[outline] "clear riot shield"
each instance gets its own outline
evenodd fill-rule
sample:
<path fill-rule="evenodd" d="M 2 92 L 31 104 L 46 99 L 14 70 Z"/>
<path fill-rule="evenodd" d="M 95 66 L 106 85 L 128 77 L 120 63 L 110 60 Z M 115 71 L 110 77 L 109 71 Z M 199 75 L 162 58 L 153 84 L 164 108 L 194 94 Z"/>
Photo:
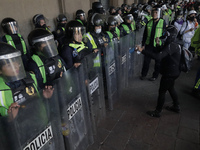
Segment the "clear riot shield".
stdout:
<path fill-rule="evenodd" d="M 166 24 L 166 26 L 169 26 L 169 15 L 164 15 L 163 18 L 165 20 Z"/>
<path fill-rule="evenodd" d="M 46 99 L 43 98 L 43 93 L 41 93 L 40 96 L 36 96 L 30 99 L 28 99 L 20 105 L 20 108 L 11 109 L 13 110 L 9 116 L 7 121 L 3 120 L 4 121 L 3 126 L 4 130 L 3 134 L 5 134 L 8 140 L 5 146 L 9 146 L 11 150 L 30 150 L 34 149 L 47 150 L 52 150 L 57 149 L 56 146 L 58 144 L 54 136 L 53 131 L 53 127 L 50 120 L 50 115 L 48 111 L 48 105 L 46 105 Z"/>
<path fill-rule="evenodd" d="M 54 87 L 58 90 L 54 91 L 57 92 L 60 109 L 61 119 L 61 126 L 60 126 L 64 140 L 65 145 L 65 149 L 74 150 L 86 149 L 91 144 L 91 131 L 90 116 L 88 112 L 89 108 L 87 103 L 86 94 L 81 88 L 84 86 L 82 81 L 80 81 L 79 75 L 84 77 L 83 71 L 80 72 L 79 69 L 73 67 L 65 72 L 63 74 L 62 78 L 56 81 Z"/>
<path fill-rule="evenodd" d="M 129 55 L 128 68 L 128 81 L 129 81 L 133 78 L 134 72 L 134 57 L 135 43 L 135 32 L 131 32 L 133 33 L 129 34 L 129 51 L 128 55 L 129 53 L 128 57 Z"/>
<path fill-rule="evenodd" d="M 84 66 L 85 76 L 85 81 L 87 86 L 87 90 L 89 102 L 90 111 L 91 115 L 91 119 L 92 121 L 94 134 L 96 134 L 96 128 L 101 119 L 103 119 L 105 116 L 105 105 L 104 88 L 103 83 L 102 66 L 103 68 L 101 61 L 101 51 L 98 51 L 98 53 L 92 53 L 86 56 L 85 57 L 82 62 L 83 66 Z"/>
<path fill-rule="evenodd" d="M 104 87 L 106 86 L 105 90 L 106 88 L 105 94 L 107 98 L 108 106 L 110 110 L 113 110 L 113 106 L 115 102 L 116 102 L 118 98 L 117 77 L 117 73 L 116 64 L 117 66 L 115 59 L 115 52 L 116 54 L 115 48 L 115 44 L 112 40 L 104 50 L 103 55 L 104 59 L 103 57 L 104 63 L 103 61 L 104 67 L 106 78 L 106 85 L 104 85 Z"/>
<path fill-rule="evenodd" d="M 134 76 L 137 76 L 141 74 L 142 67 L 143 63 L 143 58 L 144 56 L 142 54 L 135 51 L 134 54 L 134 62 L 133 60 L 134 68 Z M 141 28 L 140 30 L 136 31 L 136 41 L 135 45 L 139 45 L 142 46 L 143 33 L 144 33 L 145 28 Z"/>
<path fill-rule="evenodd" d="M 119 57 L 118 58 L 119 63 L 118 63 L 119 71 L 118 82 L 119 92 L 121 95 L 122 89 L 124 89 L 128 84 L 128 59 L 129 43 L 129 36 L 125 36 L 121 38 L 120 39 L 118 53 Z"/>

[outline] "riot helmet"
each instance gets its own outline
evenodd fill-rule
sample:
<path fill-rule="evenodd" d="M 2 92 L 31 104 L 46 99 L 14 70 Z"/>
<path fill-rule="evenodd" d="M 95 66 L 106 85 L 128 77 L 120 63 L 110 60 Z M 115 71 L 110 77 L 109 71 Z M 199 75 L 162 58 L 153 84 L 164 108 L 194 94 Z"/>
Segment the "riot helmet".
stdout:
<path fill-rule="evenodd" d="M 36 14 L 33 18 L 33 23 L 37 29 L 37 27 L 45 27 L 47 22 L 47 20 L 44 16 L 43 14 Z"/>
<path fill-rule="evenodd" d="M 151 13 L 154 20 L 156 20 L 162 17 L 162 11 L 159 5 L 157 5 L 152 8 L 152 13 Z"/>
<path fill-rule="evenodd" d="M 58 53 L 57 47 L 55 43 L 53 34 L 52 34 L 46 30 L 41 28 L 37 29 L 35 29 L 31 32 L 29 33 L 28 38 L 29 45 L 33 47 L 33 53 L 38 54 L 36 55 L 42 56 L 46 58 L 50 58 L 55 56 L 59 54 Z"/>
<path fill-rule="evenodd" d="M 18 50 L 17 50 L 12 46 L 6 43 L 0 42 L 0 77 L 2 77 L 5 81 L 6 82 L 11 82 L 20 80 L 26 77 L 26 75 L 23 64 L 21 56 L 21 52 Z"/>
<path fill-rule="evenodd" d="M 86 20 L 85 13 L 83 10 L 80 9 L 76 11 L 76 19 L 81 19 L 79 20 L 85 21 Z"/>
<path fill-rule="evenodd" d="M 170 42 L 168 43 L 175 41 L 178 34 L 178 30 L 174 25 L 170 25 L 166 28 L 167 34 L 167 42 Z"/>
<path fill-rule="evenodd" d="M 91 19 L 91 22 L 93 26 L 103 26 L 104 22 L 104 20 L 103 15 L 96 13 L 94 14 L 93 15 Z"/>
<path fill-rule="evenodd" d="M 137 7 L 140 12 L 143 8 L 143 5 L 142 4 L 138 4 Z"/>
<path fill-rule="evenodd" d="M 56 19 L 58 23 L 67 23 L 67 17 L 63 14 L 59 14 L 57 18 Z"/>
<path fill-rule="evenodd" d="M 116 21 L 115 16 L 109 16 L 107 19 L 106 23 L 107 25 L 107 30 L 111 32 L 114 32 L 116 29 L 117 24 L 118 26 L 118 22 Z"/>
<path fill-rule="evenodd" d="M 4 32 L 7 34 L 12 35 L 10 34 L 15 34 L 19 33 L 19 29 L 17 21 L 12 18 L 4 18 L 1 23 L 1 26 Z"/>
<path fill-rule="evenodd" d="M 119 25 L 124 22 L 124 21 L 120 15 L 118 14 L 119 15 L 115 15 L 114 18 L 116 20 L 118 24 Z"/>
<path fill-rule="evenodd" d="M 115 7 L 113 6 L 112 5 L 109 9 L 109 14 L 112 15 L 116 13 Z"/>
<path fill-rule="evenodd" d="M 85 36 L 84 36 L 86 32 L 86 30 L 84 26 L 78 21 L 74 20 L 70 21 L 69 21 L 66 26 L 66 30 L 64 31 L 66 31 L 66 35 L 68 39 L 71 39 L 77 41 L 75 42 L 80 42 L 85 41 Z"/>
<path fill-rule="evenodd" d="M 105 11 L 101 2 L 93 2 L 92 5 L 92 11 L 93 9 L 94 13 L 98 13 L 103 14 L 105 13 Z"/>
<path fill-rule="evenodd" d="M 128 14 L 124 14 L 123 19 L 126 24 L 131 24 L 133 21 L 133 15 L 131 14 L 126 13 Z"/>

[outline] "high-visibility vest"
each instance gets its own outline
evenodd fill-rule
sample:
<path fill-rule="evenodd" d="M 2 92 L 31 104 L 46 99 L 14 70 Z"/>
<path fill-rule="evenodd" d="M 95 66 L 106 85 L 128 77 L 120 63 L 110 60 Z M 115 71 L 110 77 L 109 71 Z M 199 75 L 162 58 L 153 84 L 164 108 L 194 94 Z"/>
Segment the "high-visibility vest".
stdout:
<path fill-rule="evenodd" d="M 131 30 L 130 30 L 128 26 L 124 24 L 122 24 L 122 26 L 128 35 L 131 31 L 135 31 L 134 30 L 134 27 L 132 23 L 131 26 Z"/>
<path fill-rule="evenodd" d="M 79 22 L 84 26 L 83 22 L 79 19 L 75 19 Z"/>
<path fill-rule="evenodd" d="M 15 48 L 16 48 L 15 44 L 11 35 L 5 35 L 6 40 L 8 44 L 9 44 Z M 20 39 L 23 50 L 23 53 L 26 54 L 27 54 L 27 51 L 25 42 L 20 34 L 17 34 Z"/>
<path fill-rule="evenodd" d="M 97 46 L 91 34 L 90 33 L 89 31 L 86 35 L 86 36 L 89 40 L 92 45 L 93 50 L 94 49 L 97 49 Z"/>
<path fill-rule="evenodd" d="M 89 48 L 86 46 L 85 45 L 82 41 L 81 44 L 77 44 L 76 42 L 76 44 L 72 43 L 69 44 L 69 46 L 75 49 L 76 49 L 77 52 L 79 52 L 86 48 Z"/>
<path fill-rule="evenodd" d="M 7 85 L 6 84 L 3 78 L 1 76 L 0 78 L 0 84 L 1 82 L 0 87 L 0 113 L 2 116 L 6 116 L 7 114 L 7 110 L 8 110 L 10 105 L 13 103 L 14 103 L 14 101 L 13 96 L 14 96 L 12 91 L 10 87 Z M 33 85 L 36 91 L 34 92 L 37 93 L 38 93 L 37 82 L 37 80 L 34 74 L 30 73 L 29 72 L 30 76 L 34 82 Z M 26 91 L 21 91 L 24 92 Z M 18 94 L 20 94 L 19 92 Z"/>
<path fill-rule="evenodd" d="M 154 39 L 154 44 L 153 42 L 154 46 L 155 48 L 156 46 L 156 39 L 155 41 L 156 37 L 161 37 L 163 33 L 163 28 L 164 20 L 163 19 L 159 19 L 159 20 L 156 26 L 155 34 Z M 150 44 L 151 33 L 153 24 L 153 20 L 150 20 L 147 24 L 147 38 L 145 44 L 148 45 Z M 160 40 L 159 46 L 160 45 L 162 44 Z"/>
<path fill-rule="evenodd" d="M 116 27 L 116 31 L 115 31 L 118 37 L 120 38 L 120 31 L 118 27 Z"/>

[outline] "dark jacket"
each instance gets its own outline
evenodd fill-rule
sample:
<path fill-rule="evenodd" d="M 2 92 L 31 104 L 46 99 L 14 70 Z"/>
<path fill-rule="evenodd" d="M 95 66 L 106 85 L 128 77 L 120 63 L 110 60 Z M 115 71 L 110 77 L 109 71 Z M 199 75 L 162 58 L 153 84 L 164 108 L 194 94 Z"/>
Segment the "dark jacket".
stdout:
<path fill-rule="evenodd" d="M 163 76 L 170 77 L 175 77 L 179 76 L 180 72 L 180 66 L 181 50 L 181 46 L 176 43 L 173 42 L 169 44 L 166 44 L 163 48 L 159 53 L 155 53 L 151 51 L 145 50 L 142 51 L 143 54 L 148 55 L 154 59 L 161 61 L 161 67 L 160 72 Z"/>

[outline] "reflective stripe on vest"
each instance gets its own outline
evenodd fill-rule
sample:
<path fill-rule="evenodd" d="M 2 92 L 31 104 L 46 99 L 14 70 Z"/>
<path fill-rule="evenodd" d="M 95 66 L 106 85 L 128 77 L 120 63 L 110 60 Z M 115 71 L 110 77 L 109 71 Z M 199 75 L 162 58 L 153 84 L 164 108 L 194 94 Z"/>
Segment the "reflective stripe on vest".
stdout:
<path fill-rule="evenodd" d="M 32 58 L 33 60 L 37 65 L 39 69 L 43 79 L 43 83 L 46 83 L 46 73 L 45 69 L 44 64 L 42 61 L 39 56 L 35 55 L 33 55 Z"/>
<path fill-rule="evenodd" d="M 11 35 L 5 35 L 5 37 L 7 41 L 7 43 L 11 45 L 15 48 L 16 48 L 16 47 Z M 19 34 L 17 34 L 20 39 L 22 46 L 24 55 L 25 54 L 27 53 L 26 46 L 26 45 L 23 39 L 22 40 L 22 36 Z"/>
<path fill-rule="evenodd" d="M 79 52 L 83 50 L 84 49 L 89 47 L 86 47 L 84 43 L 82 41 L 81 44 L 78 44 L 70 43 L 69 46 L 75 49 L 76 49 L 77 52 Z"/>
<path fill-rule="evenodd" d="M 89 31 L 86 35 L 86 38 L 87 36 L 89 40 L 92 45 L 93 50 L 94 49 L 97 49 L 97 46 L 91 34 L 90 33 Z"/>
<path fill-rule="evenodd" d="M 131 26 L 131 30 L 130 30 L 128 26 L 124 24 L 122 24 L 122 26 L 128 35 L 131 31 L 135 31 L 134 30 L 134 27 L 132 23 Z"/>
<path fill-rule="evenodd" d="M 161 37 L 163 32 L 163 26 L 164 20 L 163 19 L 159 19 L 159 20 L 156 26 L 156 31 L 155 29 L 156 33 L 155 31 L 154 42 L 154 47 L 156 47 L 156 40 L 155 42 L 156 37 Z M 151 33 L 153 24 L 153 20 L 150 20 L 148 24 L 147 25 L 147 38 L 145 44 L 148 45 L 150 44 Z M 159 44 L 161 45 L 161 40 Z"/>
<path fill-rule="evenodd" d="M 152 19 L 152 16 L 150 15 L 145 15 L 145 17 L 146 17 L 148 21 Z"/>
<path fill-rule="evenodd" d="M 113 39 L 113 35 L 110 31 L 106 31 L 111 41 Z"/>

